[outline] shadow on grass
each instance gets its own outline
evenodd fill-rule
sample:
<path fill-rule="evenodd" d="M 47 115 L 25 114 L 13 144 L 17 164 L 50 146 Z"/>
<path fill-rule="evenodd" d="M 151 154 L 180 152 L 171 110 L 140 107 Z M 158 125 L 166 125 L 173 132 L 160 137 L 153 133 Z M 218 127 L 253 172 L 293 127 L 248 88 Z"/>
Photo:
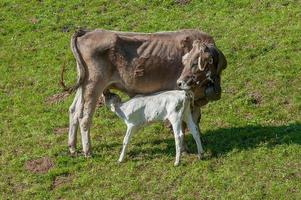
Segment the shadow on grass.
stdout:
<path fill-rule="evenodd" d="M 231 151 L 235 149 L 239 151 L 242 150 L 255 148 L 261 145 L 263 145 L 271 148 L 277 145 L 286 144 L 301 144 L 301 123 L 296 123 L 283 126 L 254 126 L 252 125 L 243 127 L 227 128 L 222 128 L 211 131 L 208 131 L 203 135 L 205 152 L 209 154 L 209 158 L 218 157 Z M 150 159 L 165 155 L 174 157 L 175 153 L 175 147 L 174 140 L 171 136 L 170 138 L 161 140 L 160 139 L 151 141 L 151 147 L 147 148 L 137 148 L 137 146 L 142 146 L 150 143 L 148 142 L 136 143 L 134 148 L 129 152 L 129 156 L 133 158 L 142 154 Z M 191 134 L 185 136 L 185 140 L 191 153 L 196 153 L 196 145 L 191 135 Z M 163 148 L 158 144 L 163 144 L 161 143 L 165 143 L 165 148 Z"/>

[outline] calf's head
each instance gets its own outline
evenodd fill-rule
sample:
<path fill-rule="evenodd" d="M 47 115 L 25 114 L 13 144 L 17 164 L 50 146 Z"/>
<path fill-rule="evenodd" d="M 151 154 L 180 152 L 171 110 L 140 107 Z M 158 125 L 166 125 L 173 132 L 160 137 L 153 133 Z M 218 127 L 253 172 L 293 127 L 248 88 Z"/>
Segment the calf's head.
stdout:
<path fill-rule="evenodd" d="M 188 53 L 183 56 L 182 60 L 184 68 L 180 77 L 177 81 L 178 88 L 186 90 L 191 89 L 194 87 L 199 87 L 204 89 L 205 97 L 209 100 L 216 100 L 220 99 L 221 93 L 220 81 L 220 77 L 222 70 L 226 68 L 227 64 L 226 58 L 220 50 L 212 44 L 206 44 L 198 40 L 194 40 L 192 48 Z"/>
<path fill-rule="evenodd" d="M 117 94 L 111 93 L 105 93 L 107 94 L 103 94 L 105 104 L 110 107 L 112 111 L 114 111 L 116 106 L 117 106 L 121 103 L 121 99 Z"/>

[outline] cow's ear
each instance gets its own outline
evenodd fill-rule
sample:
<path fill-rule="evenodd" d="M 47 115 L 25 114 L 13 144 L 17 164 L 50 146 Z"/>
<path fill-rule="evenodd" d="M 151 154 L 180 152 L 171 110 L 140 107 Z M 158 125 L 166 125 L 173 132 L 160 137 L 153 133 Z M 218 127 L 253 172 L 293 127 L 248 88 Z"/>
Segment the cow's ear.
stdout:
<path fill-rule="evenodd" d="M 226 69 L 227 65 L 227 61 L 226 58 L 222 52 L 223 51 L 220 51 L 217 47 L 216 49 L 218 53 L 218 62 L 217 73 L 220 74 L 222 70 Z"/>

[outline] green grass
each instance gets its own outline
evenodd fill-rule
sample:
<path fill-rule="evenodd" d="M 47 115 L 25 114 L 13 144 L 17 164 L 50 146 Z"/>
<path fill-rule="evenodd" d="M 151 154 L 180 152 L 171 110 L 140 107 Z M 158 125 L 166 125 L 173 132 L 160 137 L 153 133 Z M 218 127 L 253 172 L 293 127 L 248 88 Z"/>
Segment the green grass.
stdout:
<path fill-rule="evenodd" d="M 193 1 L 185 5 L 178 4 L 173 1 L 86 1 L 15 1 L 1 0 L 0 5 L 0 199 L 73 199 L 77 198 L 92 199 L 266 199 L 301 199 L 301 30 L 301 0 L 274 1 L 270 0 L 260 1 L 235 0 L 227 1 Z M 94 156 L 88 160 L 80 156 L 73 158 L 69 156 L 67 149 L 67 133 L 55 134 L 55 128 L 68 126 L 68 108 L 72 101 L 73 96 L 68 97 L 66 101 L 49 106 L 45 101 L 48 97 L 61 91 L 58 84 L 61 65 L 66 61 L 68 70 L 66 76 L 68 85 L 76 81 L 75 61 L 70 50 L 70 37 L 78 27 L 99 28 L 116 30 L 149 32 L 187 28 L 197 28 L 209 33 L 215 38 L 217 45 L 226 55 L 229 67 L 223 72 L 223 95 L 221 100 L 209 104 L 202 109 L 203 116 L 200 124 L 204 135 L 206 152 L 204 160 L 199 161 L 194 153 L 183 156 L 181 167 L 173 167 L 175 151 L 173 138 L 168 129 L 161 124 L 155 124 L 145 128 L 133 137 L 128 152 L 126 162 L 120 165 L 116 164 L 126 126 L 115 115 L 105 108 L 101 108 L 96 111 L 91 131 Z M 44 174 L 33 173 L 25 169 L 26 162 L 46 156 L 50 157 L 54 163 L 54 167 Z M 191 136 L 186 136 L 191 151 L 196 152 L 196 146 Z M 67 180 L 54 188 L 55 180 L 65 178 Z"/>

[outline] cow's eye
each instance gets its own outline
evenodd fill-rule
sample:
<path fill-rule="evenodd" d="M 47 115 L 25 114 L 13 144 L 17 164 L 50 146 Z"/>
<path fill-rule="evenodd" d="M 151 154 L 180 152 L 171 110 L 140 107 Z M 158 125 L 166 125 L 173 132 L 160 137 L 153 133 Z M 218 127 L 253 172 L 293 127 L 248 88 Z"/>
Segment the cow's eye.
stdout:
<path fill-rule="evenodd" d="M 209 64 L 213 64 L 213 58 L 211 56 L 208 61 Z"/>

